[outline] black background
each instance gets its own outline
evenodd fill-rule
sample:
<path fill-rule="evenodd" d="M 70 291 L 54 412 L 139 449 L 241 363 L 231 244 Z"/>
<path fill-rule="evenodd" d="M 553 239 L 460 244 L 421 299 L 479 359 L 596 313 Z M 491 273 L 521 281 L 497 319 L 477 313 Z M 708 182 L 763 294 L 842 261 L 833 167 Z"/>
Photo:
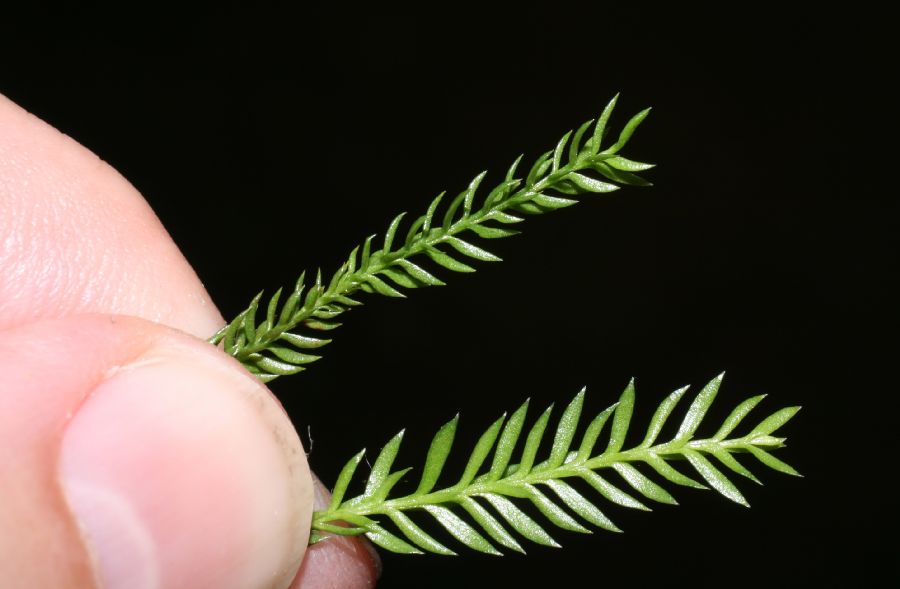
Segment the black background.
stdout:
<path fill-rule="evenodd" d="M 711 494 L 675 488 L 680 507 L 660 506 L 652 515 L 611 507 L 606 512 L 627 532 L 586 537 L 554 530 L 562 551 L 528 546 L 529 556 L 384 557 L 383 587 L 539 586 L 545 583 L 722 586 L 834 586 L 896 583 L 895 494 L 886 479 L 895 469 L 895 356 L 898 204 L 890 169 L 875 162 L 882 149 L 893 153 L 886 119 L 893 104 L 877 87 L 896 72 L 878 61 L 889 44 L 875 25 L 885 18 L 858 5 L 837 14 L 745 4 L 722 9 L 650 9 L 640 3 L 497 8 L 444 5 L 424 9 L 316 7 L 288 10 L 279 4 L 219 4 L 215 8 L 67 9 L 45 6 L 1 22 L 0 91 L 95 151 L 130 179 L 152 204 L 226 316 L 233 316 L 259 289 L 291 284 L 301 269 L 334 269 L 351 248 L 403 210 L 418 214 L 439 190 L 459 191 L 483 168 L 493 181 L 521 151 L 530 159 L 553 145 L 563 132 L 596 115 L 615 92 L 622 91 L 616 125 L 647 104 L 655 108 L 625 153 L 660 165 L 648 174 L 656 186 L 592 197 L 572 208 L 526 221 L 523 236 L 489 244 L 505 261 L 470 275 L 443 275 L 449 287 L 411 292 L 405 302 L 368 297 L 363 308 L 350 312 L 321 361 L 306 373 L 273 384 L 311 450 L 310 464 L 329 483 L 347 458 L 364 445 L 375 450 L 398 429 L 409 428 L 399 464 L 420 465 L 432 432 L 457 411 L 463 414 L 458 444 L 470 444 L 491 419 L 530 396 L 535 407 L 567 400 L 585 384 L 591 414 L 613 402 L 631 375 L 638 379 L 637 428 L 664 394 L 685 383 L 701 385 L 723 369 L 728 374 L 709 425 L 747 395 L 770 393 L 758 413 L 797 403 L 805 408 L 784 430 L 790 446 L 778 454 L 806 475 L 799 480 L 756 466 L 765 487 L 737 481 L 753 506 L 750 511 Z"/>

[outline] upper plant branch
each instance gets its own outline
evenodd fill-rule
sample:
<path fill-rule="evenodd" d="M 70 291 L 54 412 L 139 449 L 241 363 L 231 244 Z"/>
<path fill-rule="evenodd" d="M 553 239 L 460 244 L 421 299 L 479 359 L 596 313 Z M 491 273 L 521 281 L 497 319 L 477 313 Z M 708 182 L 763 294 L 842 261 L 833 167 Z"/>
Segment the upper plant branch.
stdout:
<path fill-rule="evenodd" d="M 468 258 L 481 261 L 499 261 L 498 256 L 457 236 L 469 232 L 487 240 L 518 234 L 506 225 L 522 222 L 521 214 L 540 214 L 577 203 L 570 196 L 614 191 L 622 185 L 646 186 L 650 183 L 635 174 L 654 166 L 617 155 L 650 111 L 642 111 L 630 119 L 611 146 L 601 148 L 616 101 L 614 96 L 596 122 L 591 120 L 564 135 L 554 148 L 538 158 L 524 177 L 516 177 L 521 155 L 507 172 L 503 181 L 495 186 L 476 208 L 476 193 L 487 172 L 480 173 L 466 189 L 454 198 L 438 218 L 438 210 L 445 195 L 441 193 L 432 201 L 425 214 L 412 221 L 400 246 L 396 238 L 405 213 L 398 215 L 389 226 L 380 248 L 373 251 L 374 234 L 352 250 L 348 258 L 325 284 L 320 271 L 309 289 L 302 274 L 290 295 L 281 304 L 282 288 L 267 302 L 264 320 L 257 319 L 263 292 L 256 296 L 247 309 L 209 339 L 212 344 L 219 344 L 263 381 L 298 372 L 320 357 L 308 352 L 331 342 L 320 337 L 297 333 L 299 326 L 315 331 L 330 330 L 340 325 L 333 320 L 350 307 L 362 304 L 350 296 L 359 291 L 397 297 L 405 296 L 399 289 L 445 284 L 430 272 L 409 259 L 423 254 L 438 266 L 457 272 L 471 272 L 475 269 L 458 258 Z"/>

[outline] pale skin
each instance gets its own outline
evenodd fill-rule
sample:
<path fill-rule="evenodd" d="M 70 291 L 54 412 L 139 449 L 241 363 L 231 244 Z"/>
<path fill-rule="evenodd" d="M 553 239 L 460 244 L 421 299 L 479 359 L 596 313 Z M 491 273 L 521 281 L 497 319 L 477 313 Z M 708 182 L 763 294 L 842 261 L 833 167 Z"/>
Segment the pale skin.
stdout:
<path fill-rule="evenodd" d="M 123 177 L 85 148 L 0 95 L 0 477 L 0 587 L 134 588 L 297 589 L 374 587 L 378 563 L 370 547 L 356 539 L 338 537 L 307 548 L 311 511 L 328 497 L 309 471 L 301 441 L 277 400 L 235 361 L 203 340 L 225 323 L 200 281 L 142 197 Z"/>

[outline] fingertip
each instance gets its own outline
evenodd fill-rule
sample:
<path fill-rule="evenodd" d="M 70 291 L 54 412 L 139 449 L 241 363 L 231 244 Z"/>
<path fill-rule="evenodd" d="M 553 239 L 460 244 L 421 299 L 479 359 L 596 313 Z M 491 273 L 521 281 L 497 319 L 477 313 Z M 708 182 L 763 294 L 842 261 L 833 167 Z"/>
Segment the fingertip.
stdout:
<path fill-rule="evenodd" d="M 302 447 L 290 422 L 266 389 L 231 361 L 204 343 L 167 332 L 138 357 L 116 369 L 90 393 L 65 430 L 59 461 L 60 483 L 94 561 L 95 571 L 105 588 L 197 587 L 236 588 L 285 586 L 294 575 L 305 551 L 312 504 L 312 484 Z"/>

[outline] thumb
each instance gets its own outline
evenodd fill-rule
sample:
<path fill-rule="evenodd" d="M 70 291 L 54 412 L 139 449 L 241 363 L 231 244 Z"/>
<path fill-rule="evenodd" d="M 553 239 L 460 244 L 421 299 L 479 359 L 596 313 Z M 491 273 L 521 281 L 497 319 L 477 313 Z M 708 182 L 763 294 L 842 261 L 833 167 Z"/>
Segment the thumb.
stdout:
<path fill-rule="evenodd" d="M 287 417 L 269 393 L 234 362 L 203 342 L 150 322 L 121 316 L 87 315 L 38 322 L 0 332 L 0 505 L 0 587 L 205 588 L 287 587 L 305 552 L 312 505 L 312 485 L 302 446 Z"/>

